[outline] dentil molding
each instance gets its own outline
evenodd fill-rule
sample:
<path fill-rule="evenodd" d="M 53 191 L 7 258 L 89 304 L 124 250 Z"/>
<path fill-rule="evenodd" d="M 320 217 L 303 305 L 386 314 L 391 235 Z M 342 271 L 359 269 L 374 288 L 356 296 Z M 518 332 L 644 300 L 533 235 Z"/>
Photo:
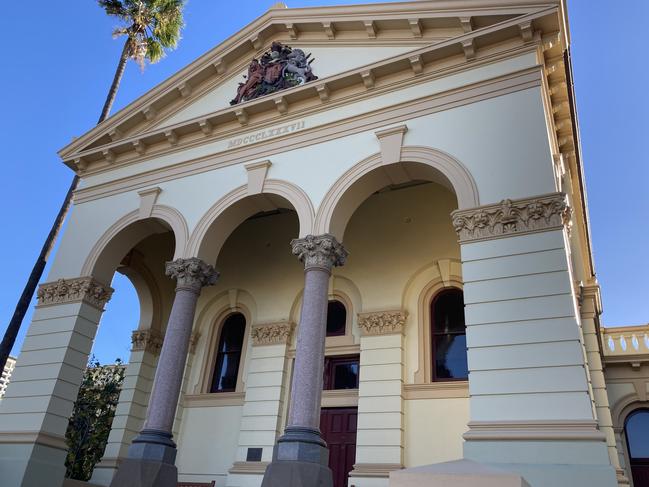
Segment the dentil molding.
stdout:
<path fill-rule="evenodd" d="M 286 321 L 287 322 L 282 322 L 259 324 L 253 325 L 251 334 L 254 346 L 263 345 L 289 344 L 294 327 L 294 323 Z"/>
<path fill-rule="evenodd" d="M 102 309 L 110 299 L 114 290 L 90 277 L 82 277 L 71 279 L 60 279 L 55 282 L 41 284 L 37 292 L 38 306 L 69 303 L 83 301 L 96 307 Z"/>
<path fill-rule="evenodd" d="M 397 310 L 391 311 L 383 311 L 364 313 L 358 313 L 358 323 L 362 336 L 369 336 L 395 334 L 399 334 L 403 333 L 405 323 L 408 315 L 406 311 Z"/>
<path fill-rule="evenodd" d="M 467 242 L 563 228 L 569 224 L 571 212 L 564 193 L 551 193 L 551 194 L 516 200 L 505 199 L 501 203 L 452 212 L 452 222 L 461 242 Z"/>

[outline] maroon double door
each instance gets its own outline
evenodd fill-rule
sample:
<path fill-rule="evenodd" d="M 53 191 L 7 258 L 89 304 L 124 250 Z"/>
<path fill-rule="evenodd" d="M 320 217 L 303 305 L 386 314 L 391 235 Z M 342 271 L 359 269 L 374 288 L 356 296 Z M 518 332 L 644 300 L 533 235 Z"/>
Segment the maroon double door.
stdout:
<path fill-rule="evenodd" d="M 357 408 L 323 408 L 321 411 L 320 429 L 329 448 L 329 466 L 333 473 L 333 483 L 334 487 L 347 487 L 348 474 L 352 469 L 355 462 L 357 423 Z"/>

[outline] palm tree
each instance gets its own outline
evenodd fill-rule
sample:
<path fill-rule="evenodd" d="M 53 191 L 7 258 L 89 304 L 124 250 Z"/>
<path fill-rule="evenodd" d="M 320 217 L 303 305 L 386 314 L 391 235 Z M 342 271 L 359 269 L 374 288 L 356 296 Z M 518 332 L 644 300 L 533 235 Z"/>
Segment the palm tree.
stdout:
<path fill-rule="evenodd" d="M 120 18 L 122 25 L 114 30 L 113 37 L 126 37 L 113 80 L 107 95 L 98 123 L 102 123 L 108 117 L 129 59 L 136 61 L 143 70 L 146 62 L 155 63 L 164 57 L 166 49 L 174 49 L 177 45 L 183 25 L 183 9 L 185 0 L 98 0 L 98 4 L 110 15 Z M 17 304 L 0 346 L 0 373 L 4 368 L 8 356 L 15 342 L 18 332 L 46 265 L 50 253 L 70 207 L 72 196 L 79 182 L 79 176 L 75 175 L 69 188 L 63 203 L 48 235 Z"/>

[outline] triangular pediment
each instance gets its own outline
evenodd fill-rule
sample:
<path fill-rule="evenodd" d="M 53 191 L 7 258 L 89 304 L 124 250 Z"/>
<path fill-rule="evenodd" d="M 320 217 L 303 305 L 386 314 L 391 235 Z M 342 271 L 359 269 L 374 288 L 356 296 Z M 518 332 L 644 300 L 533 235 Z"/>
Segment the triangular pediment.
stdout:
<path fill-rule="evenodd" d="M 276 41 L 312 54 L 314 60 L 312 67 L 317 79 L 317 94 L 325 101 L 331 86 L 345 86 L 354 72 L 365 67 L 388 62 L 412 64 L 412 70 L 417 70 L 417 63 L 426 61 L 420 56 L 428 47 L 440 46 L 441 53 L 454 38 L 464 42 L 478 32 L 490 33 L 501 27 L 518 29 L 517 19 L 530 22 L 540 18 L 540 12 L 556 9 L 558 2 L 550 0 L 541 4 L 526 0 L 513 1 L 497 0 L 460 0 L 446 1 L 424 1 L 333 7 L 289 9 L 277 6 L 161 84 L 61 150 L 59 155 L 72 167 L 81 171 L 100 158 L 112 163 L 129 150 L 143 156 L 147 146 L 167 140 L 173 145 L 190 131 L 183 126 L 192 124 L 209 135 L 214 125 L 228 119 L 223 112 L 231 112 L 229 117 L 246 125 L 249 114 L 269 104 L 245 102 L 239 107 L 230 107 L 229 101 L 234 97 L 252 59 L 261 55 Z M 286 90 L 286 96 L 300 100 L 305 90 L 296 87 Z M 368 68 L 368 79 L 361 73 L 363 82 L 373 82 L 374 73 Z M 280 98 L 275 101 L 279 110 L 286 101 Z"/>

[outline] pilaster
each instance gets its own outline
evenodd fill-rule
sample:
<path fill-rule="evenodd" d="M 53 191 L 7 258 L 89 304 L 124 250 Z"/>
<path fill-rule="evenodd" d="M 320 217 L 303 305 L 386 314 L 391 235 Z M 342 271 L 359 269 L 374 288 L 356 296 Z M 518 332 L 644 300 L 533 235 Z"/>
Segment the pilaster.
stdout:
<path fill-rule="evenodd" d="M 404 350 L 404 330 L 407 313 L 401 310 L 388 310 L 358 314 L 358 324 L 361 331 L 360 348 L 360 370 L 356 459 L 350 482 L 358 487 L 383 487 L 388 485 L 389 472 L 403 468 L 403 454 L 404 406 L 402 394 L 403 384 Z"/>
<path fill-rule="evenodd" d="M 287 353 L 295 325 L 288 320 L 253 325 L 251 330 L 252 346 L 247 377 L 245 398 L 242 414 L 238 445 L 235 462 L 229 472 L 227 483 L 228 487 L 246 487 L 261 484 L 266 467 L 272 459 L 273 448 L 281 430 L 281 420 L 285 406 L 284 401 L 286 389 L 289 385 L 289 361 Z"/>
<path fill-rule="evenodd" d="M 104 306 L 109 300 L 113 291 L 110 287 L 98 282 L 90 276 L 42 284 L 37 292 L 38 303 L 26 336 L 17 365 L 12 376 L 12 382 L 0 404 L 0 469 L 3 478 L 2 483 L 8 487 L 36 487 L 61 484 L 65 473 L 64 463 L 66 454 L 65 433 Z"/>
<path fill-rule="evenodd" d="M 115 474 L 122 459 L 126 457 L 129 446 L 143 426 L 157 363 L 163 339 L 160 333 L 155 330 L 135 330 L 132 334 L 132 347 L 118 404 L 105 450 L 101 461 L 95 467 L 92 477 L 91 482 L 100 485 L 109 486 Z"/>
<path fill-rule="evenodd" d="M 614 469 L 610 466 L 604 433 L 598 430 L 593 411 L 570 266 L 568 236 L 570 225 L 570 211 L 564 194 L 554 193 L 520 200 L 505 200 L 499 204 L 452 212 L 453 223 L 460 239 L 462 259 L 469 370 L 471 416 L 464 449 L 465 458 L 487 464 L 497 465 L 522 475 L 532 487 L 548 486 L 616 486 Z"/>

